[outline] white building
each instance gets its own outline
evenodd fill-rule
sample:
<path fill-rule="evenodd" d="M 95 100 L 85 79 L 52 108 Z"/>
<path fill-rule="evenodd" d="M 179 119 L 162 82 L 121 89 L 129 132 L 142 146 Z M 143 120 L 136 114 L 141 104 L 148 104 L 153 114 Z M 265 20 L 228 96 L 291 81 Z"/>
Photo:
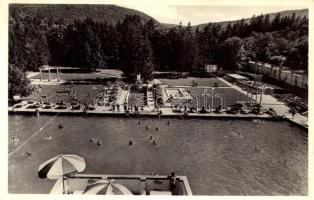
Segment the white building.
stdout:
<path fill-rule="evenodd" d="M 217 65 L 212 65 L 206 64 L 204 69 L 205 71 L 205 72 L 209 73 L 213 73 L 217 72 Z"/>

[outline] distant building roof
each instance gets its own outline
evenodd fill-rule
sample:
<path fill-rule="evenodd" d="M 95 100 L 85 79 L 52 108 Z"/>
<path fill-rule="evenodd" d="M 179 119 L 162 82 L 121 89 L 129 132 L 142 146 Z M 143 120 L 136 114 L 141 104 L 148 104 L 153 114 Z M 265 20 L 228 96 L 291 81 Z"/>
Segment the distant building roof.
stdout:
<path fill-rule="evenodd" d="M 229 76 L 235 79 L 240 80 L 248 80 L 248 78 L 238 74 L 227 74 L 227 76 Z"/>
<path fill-rule="evenodd" d="M 53 69 L 58 69 L 56 68 L 61 69 L 83 69 L 85 68 L 75 67 L 59 66 L 56 66 L 42 65 L 44 66 L 39 67 L 44 70 Z"/>

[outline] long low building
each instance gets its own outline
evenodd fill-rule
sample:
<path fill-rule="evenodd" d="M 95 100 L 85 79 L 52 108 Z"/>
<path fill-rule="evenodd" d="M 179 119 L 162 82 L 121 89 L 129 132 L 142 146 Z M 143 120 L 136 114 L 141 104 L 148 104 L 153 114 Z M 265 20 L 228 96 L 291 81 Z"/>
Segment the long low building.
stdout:
<path fill-rule="evenodd" d="M 246 77 L 238 74 L 226 74 L 225 76 L 224 74 L 224 79 L 225 79 L 230 82 L 242 81 L 246 81 L 250 80 Z"/>
<path fill-rule="evenodd" d="M 271 65 L 266 63 L 256 62 L 251 61 L 250 60 L 249 65 L 251 71 L 257 73 L 262 74 L 267 77 L 275 79 L 296 87 L 306 89 L 308 88 L 308 75 L 303 73 L 303 72 L 298 73 L 298 71 L 295 71 L 289 70 L 283 67 L 279 67 Z"/>

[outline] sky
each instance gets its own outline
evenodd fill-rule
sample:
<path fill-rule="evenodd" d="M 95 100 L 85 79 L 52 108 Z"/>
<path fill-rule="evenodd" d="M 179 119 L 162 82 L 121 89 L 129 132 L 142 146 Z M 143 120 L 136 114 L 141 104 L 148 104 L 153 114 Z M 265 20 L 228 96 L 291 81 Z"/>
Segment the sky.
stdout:
<path fill-rule="evenodd" d="M 174 2 L 167 3 L 163 3 L 151 4 L 145 3 L 141 4 L 135 3 L 129 3 L 125 2 L 117 5 L 134 9 L 141 11 L 150 16 L 154 18 L 158 21 L 164 23 L 177 24 L 181 22 L 185 26 L 189 21 L 193 25 L 211 22 L 215 22 L 235 20 L 252 17 L 255 13 L 255 15 L 277 12 L 285 10 L 291 10 L 308 8 L 306 4 L 298 5 L 293 5 L 285 4 L 283 0 L 282 3 L 269 6 L 266 6 L 262 4 L 256 5 L 249 5 L 243 6 L 243 4 L 234 6 L 210 5 L 193 5 L 189 4 L 189 5 L 170 4 Z"/>

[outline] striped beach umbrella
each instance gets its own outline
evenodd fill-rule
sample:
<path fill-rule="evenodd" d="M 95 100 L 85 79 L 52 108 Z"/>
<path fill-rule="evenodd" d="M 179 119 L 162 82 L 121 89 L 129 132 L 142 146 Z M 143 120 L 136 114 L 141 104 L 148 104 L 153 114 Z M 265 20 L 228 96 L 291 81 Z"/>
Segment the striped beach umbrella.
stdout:
<path fill-rule="evenodd" d="M 87 186 L 83 193 L 83 194 L 87 194 L 102 195 L 100 194 L 107 195 L 133 195 L 131 191 L 129 189 L 122 185 L 117 183 L 116 184 L 114 180 L 100 180 Z"/>
<path fill-rule="evenodd" d="M 50 190 L 50 194 L 69 194 L 71 192 L 71 188 L 69 183 L 68 180 L 64 180 L 64 177 L 59 177 L 61 178 L 58 178 L 51 191 Z"/>
<path fill-rule="evenodd" d="M 38 172 L 38 176 L 41 178 L 57 179 L 63 176 L 68 174 L 77 172 L 81 172 L 85 169 L 86 165 L 84 158 L 74 155 L 69 154 L 65 155 L 61 154 L 50 159 L 39 166 Z"/>

